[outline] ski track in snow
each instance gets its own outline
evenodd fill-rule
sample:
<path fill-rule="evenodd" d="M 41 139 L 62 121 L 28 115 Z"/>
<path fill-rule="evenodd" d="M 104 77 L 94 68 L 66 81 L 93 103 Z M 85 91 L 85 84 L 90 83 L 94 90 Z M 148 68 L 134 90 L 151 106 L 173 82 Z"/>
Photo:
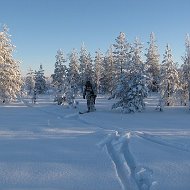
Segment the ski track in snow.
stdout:
<path fill-rule="evenodd" d="M 49 128 L 47 129 L 45 128 L 41 130 L 43 131 L 12 131 L 6 130 L 0 131 L 0 136 L 4 138 L 8 138 L 13 139 L 11 138 L 28 139 L 37 139 L 42 138 L 59 139 L 69 137 L 70 139 L 71 135 L 73 137 L 90 134 L 97 132 L 97 129 L 96 131 L 92 129 L 76 130 L 78 129 L 64 129 L 56 128 L 56 123 L 52 122 L 52 120 L 47 120 L 47 124 L 42 125 L 41 123 L 40 126 L 44 127 L 53 126 L 53 128 Z M 85 125 L 91 125 L 91 123 L 84 120 L 79 117 L 78 110 L 76 113 L 72 113 L 65 115 L 62 114 L 62 115 L 54 111 L 50 111 L 42 108 L 43 107 L 38 107 L 38 104 L 33 104 L 29 102 L 30 101 L 24 99 L 20 99 L 20 102 L 25 105 L 25 106 L 30 107 L 33 109 L 37 109 L 37 110 L 42 112 L 48 115 L 52 116 L 52 114 L 56 118 L 60 120 L 74 120 Z"/>
<path fill-rule="evenodd" d="M 78 111 L 78 109 L 76 113 L 73 113 L 65 115 L 58 114 L 50 111 L 48 111 L 39 107 L 35 107 L 35 104 L 29 103 L 29 101 L 25 100 L 22 99 L 21 102 L 25 104 L 24 105 L 28 107 L 32 107 L 37 109 L 41 111 L 50 115 L 53 115 L 60 119 L 68 119 L 68 120 L 72 119 L 77 120 L 86 125 L 92 125 L 93 123 L 88 122 L 82 119 L 79 115 Z"/>
<path fill-rule="evenodd" d="M 107 150 L 107 151 L 115 166 L 116 172 L 120 182 L 123 190 L 150 190 L 151 187 L 153 183 L 152 177 L 152 173 L 153 173 L 150 169 L 142 166 L 138 166 L 130 151 L 129 144 L 131 133 L 120 134 L 116 131 L 115 133 L 110 134 L 97 145 L 100 147 L 106 146 Z"/>
<path fill-rule="evenodd" d="M 136 135 L 144 139 L 157 144 L 165 146 L 172 148 L 174 148 L 181 151 L 190 152 L 190 147 L 189 147 L 184 144 L 180 144 L 176 142 L 174 143 L 168 141 L 161 138 L 160 135 L 156 135 L 158 136 L 152 134 L 141 132 L 135 132 Z M 187 133 L 185 136 L 190 136 L 190 134 Z M 174 134 L 172 134 L 175 135 L 176 137 L 176 132 L 174 132 Z M 173 135 L 170 133 L 169 136 Z M 180 134 L 177 134 L 181 136 L 181 132 Z M 166 135 L 168 136 L 168 132 Z M 163 132 L 162 135 L 164 136 Z M 184 133 L 183 134 L 184 136 Z"/>
<path fill-rule="evenodd" d="M 160 145 L 169 147 L 170 148 L 174 148 L 181 151 L 190 152 L 190 148 L 184 144 L 180 144 L 176 142 L 172 142 L 162 139 L 160 135 L 167 136 L 190 136 L 189 131 L 185 132 L 170 131 L 166 132 L 156 132 L 156 134 L 149 132 L 133 131 L 129 132 L 129 131 L 124 130 L 119 132 L 116 131 L 108 134 L 106 138 L 101 141 L 98 145 L 100 147 L 106 146 L 108 154 L 113 162 L 115 169 L 123 190 L 150 190 L 157 182 L 153 181 L 153 171 L 146 167 L 140 166 L 136 163 L 134 158 L 130 150 L 129 142 L 131 136 L 137 136 L 141 138 Z"/>

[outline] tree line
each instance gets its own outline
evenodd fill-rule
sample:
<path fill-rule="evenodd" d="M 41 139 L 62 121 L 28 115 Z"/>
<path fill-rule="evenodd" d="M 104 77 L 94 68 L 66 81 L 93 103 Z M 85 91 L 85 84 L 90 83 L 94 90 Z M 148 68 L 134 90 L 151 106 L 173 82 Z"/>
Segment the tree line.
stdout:
<path fill-rule="evenodd" d="M 154 33 L 151 33 L 146 52 L 143 56 L 143 46 L 140 40 L 136 38 L 133 43 L 129 43 L 124 32 L 120 32 L 118 36 L 105 54 L 99 50 L 95 52 L 94 59 L 83 44 L 78 53 L 74 48 L 67 58 L 62 50 L 58 50 L 55 59 L 54 71 L 51 76 L 51 81 L 47 81 L 44 75 L 44 71 L 41 64 L 38 71 L 29 70 L 24 80 L 21 79 L 18 65 L 19 63 L 13 59 L 12 54 L 14 49 L 5 26 L 0 34 L 0 60 L 1 70 L 0 99 L 4 101 L 9 101 L 15 98 L 24 90 L 30 95 L 35 91 L 39 94 L 43 94 L 50 88 L 54 90 L 56 95 L 60 94 L 64 95 L 67 100 L 71 105 L 76 96 L 80 95 L 83 91 L 84 84 L 88 80 L 92 82 L 96 90 L 97 94 L 104 94 L 109 95 L 109 99 L 113 98 L 117 100 L 113 107 L 114 109 L 121 108 L 123 112 L 127 113 L 131 112 L 142 111 L 145 107 L 144 100 L 150 92 L 157 92 L 160 96 L 159 109 L 163 111 L 163 106 L 169 106 L 179 104 L 184 106 L 189 105 L 190 93 L 190 39 L 189 35 L 186 36 L 185 45 L 185 53 L 182 58 L 183 64 L 179 66 L 173 59 L 172 51 L 168 43 L 165 50 L 162 60 L 159 54 Z M 145 55 L 145 60 L 142 59 Z"/>

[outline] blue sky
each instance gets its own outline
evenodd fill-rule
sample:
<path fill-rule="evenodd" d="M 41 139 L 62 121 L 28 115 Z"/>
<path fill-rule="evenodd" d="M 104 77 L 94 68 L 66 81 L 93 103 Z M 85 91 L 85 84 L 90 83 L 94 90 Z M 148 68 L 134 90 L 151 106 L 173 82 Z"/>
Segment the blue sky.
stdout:
<path fill-rule="evenodd" d="M 62 49 L 67 55 L 74 47 L 79 51 L 82 43 L 84 42 L 87 49 L 93 55 L 96 50 L 100 48 L 104 54 L 109 47 L 113 43 L 120 32 L 125 32 L 128 41 L 132 43 L 136 37 L 139 37 L 144 44 L 144 53 L 148 43 L 150 33 L 154 32 L 156 36 L 160 54 L 162 59 L 167 42 L 171 46 L 175 61 L 181 63 L 181 56 L 183 56 L 185 51 L 184 42 L 185 44 L 185 35 L 190 32 L 190 26 L 189 22 L 190 16 L 190 0 L 0 0 L 0 25 L 6 24 L 9 28 L 13 43 L 16 47 L 15 58 L 22 62 L 20 67 L 24 75 L 30 67 L 34 70 L 38 70 L 41 63 L 47 75 L 53 73 L 56 53 L 58 49 Z"/>

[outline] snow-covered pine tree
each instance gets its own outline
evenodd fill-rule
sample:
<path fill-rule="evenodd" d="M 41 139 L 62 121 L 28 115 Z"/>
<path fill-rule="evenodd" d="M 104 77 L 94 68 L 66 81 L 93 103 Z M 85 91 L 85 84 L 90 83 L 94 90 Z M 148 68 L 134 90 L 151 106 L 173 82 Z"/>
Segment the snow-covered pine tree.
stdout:
<path fill-rule="evenodd" d="M 170 106 L 175 104 L 176 102 L 176 94 L 179 88 L 179 78 L 176 64 L 173 60 L 172 52 L 171 49 L 168 44 L 167 44 L 161 67 L 160 80 L 160 87 L 159 87 L 161 95 L 161 103 L 163 100 L 163 104 L 167 106 Z"/>
<path fill-rule="evenodd" d="M 130 63 L 128 67 L 128 71 L 127 71 L 129 75 L 134 75 L 138 74 L 145 75 L 146 71 L 145 70 L 145 65 L 142 60 L 142 54 L 141 56 L 142 52 L 143 46 L 139 39 L 137 37 L 134 42 L 134 44 L 132 48 L 132 54 Z"/>
<path fill-rule="evenodd" d="M 27 74 L 25 81 L 26 90 L 27 90 L 29 95 L 31 95 L 34 91 L 35 86 L 35 82 L 34 71 L 30 68 Z"/>
<path fill-rule="evenodd" d="M 180 83 L 179 86 L 178 95 L 177 95 L 181 105 L 183 106 L 187 106 L 188 105 L 189 97 L 188 84 L 183 74 L 184 74 L 183 69 L 183 65 L 181 65 L 181 66 L 178 70 L 179 79 Z"/>
<path fill-rule="evenodd" d="M 64 94 L 66 90 L 67 84 L 67 76 L 68 70 L 66 66 L 66 60 L 63 52 L 61 49 L 57 51 L 56 60 L 54 72 L 55 73 L 51 75 L 52 79 L 52 83 L 56 90 L 56 94 L 58 95 L 59 94 Z"/>
<path fill-rule="evenodd" d="M 66 102 L 69 106 L 76 107 L 76 103 L 75 99 L 80 89 L 80 81 L 79 66 L 79 62 L 78 55 L 75 49 L 74 48 L 69 57 L 69 66 L 66 81 L 65 79 L 65 84 L 67 84 L 64 94 L 65 98 L 65 104 Z"/>
<path fill-rule="evenodd" d="M 14 59 L 12 54 L 15 48 L 11 43 L 10 35 L 8 33 L 8 29 L 5 25 L 0 33 L 0 100 L 4 102 L 8 102 L 14 100 L 20 93 L 21 88 L 23 81 L 22 83 L 21 75 L 19 67 L 19 62 Z"/>
<path fill-rule="evenodd" d="M 88 79 L 93 80 L 94 78 L 93 62 L 93 61 L 90 53 L 88 53 L 88 58 L 87 56 L 88 60 L 87 58 L 88 61 L 86 67 L 86 73 L 85 71 L 86 75 L 86 79 Z"/>
<path fill-rule="evenodd" d="M 146 68 L 147 72 L 146 70 L 148 76 L 151 77 L 150 83 L 149 87 L 151 91 L 156 92 L 158 92 L 159 83 L 160 67 L 159 59 L 158 48 L 156 44 L 156 41 L 154 33 L 151 33 L 150 36 L 150 42 L 148 42 L 149 46 L 147 50 L 148 52 L 145 54 L 146 58 L 146 63 L 145 61 Z"/>
<path fill-rule="evenodd" d="M 76 103 L 75 98 L 76 98 L 74 90 L 75 90 L 69 83 L 67 87 L 67 88 L 64 94 L 65 99 L 65 103 L 66 103 L 70 106 L 76 108 Z"/>
<path fill-rule="evenodd" d="M 96 50 L 96 53 L 94 61 L 94 76 L 95 74 L 94 79 L 95 81 L 94 82 L 96 87 L 97 93 L 101 93 L 103 92 L 103 88 L 101 82 L 103 75 L 104 70 L 103 68 L 103 64 L 104 60 L 103 55 L 100 51 L 99 49 L 97 52 Z"/>
<path fill-rule="evenodd" d="M 45 77 L 46 83 L 47 92 L 45 93 L 50 94 L 54 93 L 53 92 L 53 88 L 54 90 L 52 83 L 52 77 L 51 76 L 47 76 Z"/>
<path fill-rule="evenodd" d="M 104 59 L 103 70 L 102 83 L 103 92 L 106 94 L 107 92 L 107 94 L 111 94 L 111 96 L 113 92 L 113 89 L 117 88 L 116 87 L 116 80 L 115 78 L 116 74 L 116 70 L 114 57 L 113 53 L 112 46 L 110 46 L 109 50 L 108 50 Z"/>
<path fill-rule="evenodd" d="M 189 34 L 187 34 L 185 44 L 186 50 L 185 55 L 186 56 L 182 57 L 183 61 L 183 65 L 181 66 L 182 70 L 183 80 L 183 89 L 185 95 L 184 100 L 186 103 L 188 98 L 189 106 L 189 110 L 190 108 L 190 38 Z"/>
<path fill-rule="evenodd" d="M 134 42 L 134 44 L 132 48 L 132 57 L 129 66 L 128 65 L 127 80 L 128 86 L 129 86 L 127 94 L 128 98 L 128 106 L 126 110 L 128 112 L 132 112 L 136 111 L 140 112 L 145 109 L 145 105 L 144 100 L 148 95 L 148 91 L 147 84 L 148 78 L 146 74 L 145 67 L 145 65 L 142 59 L 142 52 L 143 46 L 139 39 L 137 37 Z"/>
<path fill-rule="evenodd" d="M 112 106 L 112 108 L 116 108 L 121 107 L 123 112 L 125 113 L 129 113 L 138 111 L 142 111 L 145 108 L 144 99 L 148 94 L 147 82 L 147 78 L 145 74 L 144 65 L 144 64 L 141 57 L 142 49 L 142 45 L 138 39 L 136 39 L 134 43 L 134 47 L 132 47 L 131 57 L 130 63 L 127 68 L 128 69 L 125 73 L 123 72 L 118 86 L 113 96 L 111 96 L 120 100 Z"/>
<path fill-rule="evenodd" d="M 115 39 L 116 43 L 114 44 L 113 45 L 114 49 L 115 48 L 113 52 L 115 59 L 116 63 L 117 73 L 116 78 L 118 78 L 119 79 L 121 75 L 126 69 L 127 66 L 125 65 L 129 62 L 128 61 L 130 58 L 131 45 L 127 42 L 125 33 L 121 32 L 120 32 L 119 36 Z"/>
<path fill-rule="evenodd" d="M 80 82 L 79 65 L 79 60 L 78 55 L 75 49 L 74 48 L 69 57 L 69 62 L 68 75 L 67 77 L 68 83 L 70 87 L 68 88 L 72 89 L 68 91 L 71 91 L 73 93 L 72 97 L 76 97 L 77 93 L 78 95 Z"/>
<path fill-rule="evenodd" d="M 79 62 L 80 60 L 80 65 L 79 69 L 80 73 L 80 86 L 82 94 L 83 92 L 83 88 L 87 80 L 92 81 L 93 81 L 94 74 L 93 69 L 92 59 L 90 53 L 88 53 L 84 45 L 84 43 L 81 48 Z"/>
<path fill-rule="evenodd" d="M 35 91 L 39 94 L 43 94 L 47 91 L 46 80 L 44 75 L 44 71 L 42 65 L 40 65 L 40 67 L 38 71 L 35 71 Z"/>

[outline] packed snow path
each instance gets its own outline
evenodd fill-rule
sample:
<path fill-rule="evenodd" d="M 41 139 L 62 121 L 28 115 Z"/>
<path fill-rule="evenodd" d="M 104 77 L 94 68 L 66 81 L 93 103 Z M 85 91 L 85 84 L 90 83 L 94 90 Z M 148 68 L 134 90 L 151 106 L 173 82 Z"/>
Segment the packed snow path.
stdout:
<path fill-rule="evenodd" d="M 79 109 L 71 109 L 64 106 L 59 106 L 55 105 L 50 97 L 41 97 L 36 105 L 31 104 L 30 100 L 25 99 L 21 102 L 17 102 L 13 104 L 0 106 L 1 121 L 0 126 L 0 188 L 5 189 L 66 189 L 71 190 L 76 189 L 80 190 L 89 189 L 103 190 L 107 189 L 136 190 L 160 190 L 165 189 L 170 190 L 190 190 L 189 178 L 190 174 L 190 124 L 188 111 L 184 107 L 168 108 L 164 113 L 156 112 L 152 106 L 156 102 L 152 99 L 147 100 L 148 109 L 143 113 L 131 114 L 121 114 L 118 112 L 110 111 L 111 104 L 104 98 L 98 98 L 96 106 L 98 111 L 82 115 L 77 114 L 79 110 L 85 110 L 86 104 L 85 100 L 80 99 Z"/>

